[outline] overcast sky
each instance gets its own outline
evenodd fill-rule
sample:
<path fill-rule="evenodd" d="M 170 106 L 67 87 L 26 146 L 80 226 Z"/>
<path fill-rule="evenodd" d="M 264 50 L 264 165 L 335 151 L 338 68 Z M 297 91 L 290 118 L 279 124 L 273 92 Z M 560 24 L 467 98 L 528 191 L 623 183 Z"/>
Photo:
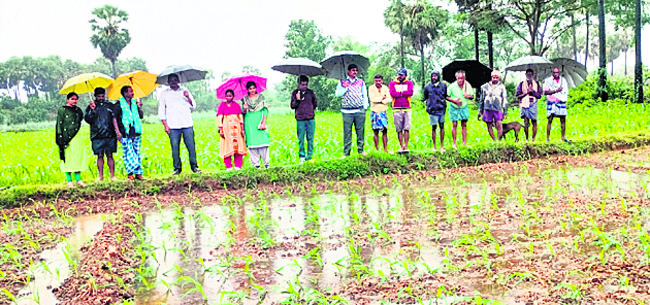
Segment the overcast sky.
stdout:
<path fill-rule="evenodd" d="M 91 33 L 89 22 L 92 10 L 106 3 L 116 6 L 129 14 L 129 21 L 123 26 L 129 29 L 132 41 L 121 53 L 120 58 L 140 57 L 146 59 L 149 71 L 157 73 L 170 64 L 190 64 L 213 70 L 217 76 L 226 70 L 238 75 L 244 65 L 251 65 L 261 70 L 268 77 L 283 78 L 281 73 L 270 70 L 271 66 L 282 59 L 285 51 L 284 38 L 291 20 L 298 19 L 314 20 L 318 26 L 325 34 L 340 37 L 349 35 L 361 43 L 386 42 L 397 40 L 398 36 L 390 32 L 383 24 L 383 11 L 388 4 L 388 0 L 366 0 L 360 1 L 338 0 L 315 1 L 297 0 L 227 0 L 205 1 L 192 0 L 174 1 L 121 1 L 60 0 L 53 1 L 19 0 L 0 0 L 0 62 L 12 56 L 46 56 L 54 54 L 83 63 L 90 63 L 102 55 L 99 49 L 94 49 L 89 40 Z"/>
<path fill-rule="evenodd" d="M 261 70 L 272 82 L 284 78 L 281 73 L 269 70 L 285 53 L 284 38 L 291 20 L 298 19 L 314 20 L 319 28 L 326 34 L 335 37 L 349 36 L 363 44 L 382 43 L 398 40 L 398 36 L 392 33 L 384 26 L 383 11 L 390 1 L 384 0 L 223 0 L 204 1 L 194 0 L 170 1 L 165 0 L 155 1 L 118 0 L 110 1 L 80 0 L 0 0 L 0 61 L 5 61 L 12 56 L 28 56 L 44 57 L 52 54 L 84 63 L 90 63 L 102 55 L 99 49 L 94 49 L 89 40 L 91 33 L 88 21 L 92 18 L 91 10 L 108 3 L 128 12 L 130 18 L 124 27 L 129 29 L 132 38 L 131 42 L 121 53 L 120 58 L 140 57 L 146 60 L 149 71 L 157 73 L 170 64 L 190 64 L 213 70 L 217 77 L 225 70 L 238 75 L 244 65 L 251 65 Z M 645 34 L 644 47 L 644 59 L 646 63 L 650 60 L 650 38 Z M 447 1 L 441 1 L 440 5 L 447 6 Z M 633 61 L 633 52 L 628 60 Z"/>

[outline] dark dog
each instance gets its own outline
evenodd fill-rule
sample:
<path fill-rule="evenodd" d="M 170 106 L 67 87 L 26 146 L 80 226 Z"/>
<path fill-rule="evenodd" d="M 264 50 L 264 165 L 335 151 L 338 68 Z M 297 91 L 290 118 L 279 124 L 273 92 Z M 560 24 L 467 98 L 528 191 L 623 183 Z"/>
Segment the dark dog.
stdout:
<path fill-rule="evenodd" d="M 511 122 L 507 123 L 503 123 L 502 126 L 502 131 L 503 129 L 502 135 L 500 139 L 501 140 L 506 138 L 506 134 L 510 131 L 514 131 L 515 137 L 515 141 L 518 142 L 518 136 L 519 132 L 522 127 L 521 123 L 515 122 Z"/>

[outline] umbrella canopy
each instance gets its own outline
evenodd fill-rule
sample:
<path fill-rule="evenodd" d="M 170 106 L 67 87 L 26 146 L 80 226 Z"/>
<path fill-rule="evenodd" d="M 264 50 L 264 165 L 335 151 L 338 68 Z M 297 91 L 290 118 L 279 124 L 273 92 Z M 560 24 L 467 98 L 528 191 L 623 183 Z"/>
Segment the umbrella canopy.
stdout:
<path fill-rule="evenodd" d="M 156 83 L 168 85 L 167 79 L 170 74 L 177 74 L 179 77 L 180 83 L 184 83 L 197 80 L 205 79 L 207 72 L 201 68 L 189 65 L 177 65 L 173 66 L 169 66 L 160 73 L 157 78 Z"/>
<path fill-rule="evenodd" d="M 281 62 L 271 68 L 273 70 L 294 75 L 302 75 L 311 76 L 324 75 L 326 71 L 322 67 L 319 63 L 313 61 L 305 58 L 288 58 L 281 61 Z"/>
<path fill-rule="evenodd" d="M 107 87 L 113 82 L 112 78 L 104 74 L 96 72 L 91 73 L 86 73 L 78 75 L 67 80 L 58 94 L 67 94 L 71 92 L 75 92 L 79 94 L 93 92 L 96 87 Z"/>
<path fill-rule="evenodd" d="M 156 83 L 157 75 L 155 74 L 143 71 L 136 71 L 118 76 L 108 88 L 108 99 L 113 100 L 118 100 L 121 96 L 121 88 L 128 85 L 132 87 L 134 94 L 134 98 L 140 98 L 148 96 L 158 85 Z"/>
<path fill-rule="evenodd" d="M 564 76 L 567 81 L 569 88 L 574 88 L 584 82 L 588 74 L 585 66 L 582 64 L 572 59 L 566 58 L 557 58 L 552 60 L 552 65 L 547 68 L 543 69 L 538 72 L 538 79 L 544 80 L 545 79 L 552 76 L 552 71 L 554 67 L 558 67 L 561 71 L 561 75 Z"/>
<path fill-rule="evenodd" d="M 364 72 L 370 66 L 369 59 L 362 55 L 356 52 L 350 51 L 343 51 L 334 54 L 323 60 L 321 63 L 322 67 L 328 72 L 324 75 L 329 78 L 341 79 L 345 79 L 347 76 L 347 67 L 351 64 L 356 64 L 358 67 L 358 72 L 360 73 Z"/>
<path fill-rule="evenodd" d="M 217 98 L 226 100 L 225 94 L 226 90 L 231 89 L 234 91 L 235 95 L 234 100 L 239 100 L 247 95 L 246 85 L 249 81 L 253 81 L 257 86 L 257 92 L 261 93 L 266 90 L 266 85 L 267 79 L 259 76 L 251 75 L 246 75 L 242 76 L 234 77 L 226 81 L 216 89 Z"/>
<path fill-rule="evenodd" d="M 456 60 L 443 68 L 443 79 L 448 82 L 451 83 L 456 80 L 455 73 L 460 70 L 464 70 L 466 74 L 466 81 L 469 82 L 472 87 L 477 88 L 483 84 L 491 80 L 491 75 L 492 69 L 476 60 Z"/>
<path fill-rule="evenodd" d="M 513 71 L 525 71 L 528 69 L 533 69 L 534 71 L 538 71 L 542 69 L 550 67 L 553 63 L 551 61 L 543 57 L 539 56 L 526 56 L 515 60 L 508 65 L 504 70 Z"/>

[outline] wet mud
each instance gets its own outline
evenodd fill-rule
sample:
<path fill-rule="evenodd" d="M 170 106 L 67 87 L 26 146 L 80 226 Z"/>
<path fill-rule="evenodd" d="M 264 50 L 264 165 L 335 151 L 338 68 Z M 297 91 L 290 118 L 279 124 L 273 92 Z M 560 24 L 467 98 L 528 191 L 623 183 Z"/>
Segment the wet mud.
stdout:
<path fill-rule="evenodd" d="M 59 202 L 3 211 L 5 227 L 20 227 L 42 241 L 40 247 L 31 250 L 20 234 L 0 233 L 7 254 L 9 244 L 21 254 L 22 266 L 2 260 L 1 269 L 12 284 L 15 297 L 25 299 L 53 290 L 60 304 L 103 304 L 127 301 L 137 304 L 278 304 L 282 303 L 319 304 L 345 302 L 352 304 L 471 304 L 495 302 L 507 304 L 640 304 L 650 299 L 650 149 L 645 148 L 574 157 L 565 156 L 404 175 L 392 175 L 348 181 L 286 186 L 268 185 L 246 191 L 205 193 L 152 197 L 129 197 L 113 202 Z M 61 277 L 61 284 L 26 286 L 30 258 L 37 261 L 41 250 L 57 247 L 62 236 L 73 236 L 79 220 L 63 224 L 52 211 L 72 217 L 101 213 L 107 215 L 101 230 L 79 249 L 79 264 Z M 43 220 L 19 225 L 26 215 Z M 10 303 L 5 295 L 0 301 Z"/>

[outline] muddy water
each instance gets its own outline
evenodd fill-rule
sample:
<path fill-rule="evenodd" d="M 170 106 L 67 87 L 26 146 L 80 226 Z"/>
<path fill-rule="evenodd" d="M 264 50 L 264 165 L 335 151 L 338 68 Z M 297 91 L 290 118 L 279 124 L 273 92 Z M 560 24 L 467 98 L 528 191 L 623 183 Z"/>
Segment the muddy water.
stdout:
<path fill-rule="evenodd" d="M 588 194 L 635 194 L 649 198 L 650 175 L 619 171 L 549 165 L 549 167 L 467 176 L 460 174 L 417 181 L 397 180 L 338 193 L 311 194 L 302 196 L 269 196 L 265 198 L 246 199 L 228 204 L 205 202 L 201 209 L 181 207 L 143 214 L 143 228 L 150 250 L 145 266 L 149 269 L 144 280 L 139 285 L 135 304 L 211 304 L 215 303 L 270 304 L 290 299 L 293 291 L 303 299 L 314 295 L 314 291 L 335 294 L 346 290 L 345 283 L 367 273 L 376 278 L 392 274 L 400 278 L 408 278 L 410 274 L 436 273 L 444 268 L 447 260 L 445 249 L 452 247 L 455 227 L 437 225 L 442 222 L 468 218 L 491 223 L 493 237 L 503 242 L 548 229 L 545 224 L 532 222 L 529 229 L 523 221 L 502 216 L 511 208 L 536 205 L 568 192 L 582 192 Z M 37 276 L 30 289 L 38 292 L 42 304 L 56 304 L 47 287 L 55 287 L 71 272 L 62 250 L 67 246 L 63 244 L 43 255 L 50 270 L 59 270 L 59 276 L 54 278 L 43 268 L 34 268 Z M 509 304 L 518 293 L 479 277 L 472 277 L 469 287 L 480 294 Z M 77 237 L 67 240 L 73 256 L 83 243 L 101 228 L 101 218 L 91 216 L 77 219 Z M 438 299 L 442 304 L 455 302 L 456 297 Z M 499 211 L 496 216 L 484 213 L 491 206 Z"/>
<path fill-rule="evenodd" d="M 414 232 L 408 228 L 418 221 L 460 216 L 449 215 L 448 208 L 457 205 L 467 206 L 470 217 L 481 218 L 486 206 L 495 205 L 506 209 L 510 206 L 532 204 L 545 197 L 577 190 L 592 193 L 626 194 L 634 192 L 648 197 L 649 175 L 589 168 L 566 168 L 555 166 L 549 169 L 523 170 L 513 173 L 486 174 L 479 177 L 427 180 L 416 182 L 389 183 L 381 186 L 385 191 L 358 189 L 345 194 L 333 193 L 285 198 L 277 197 L 249 200 L 228 206 L 208 205 L 198 210 L 170 210 L 144 215 L 145 230 L 150 234 L 155 257 L 146 263 L 155 270 L 156 277 L 148 279 L 148 283 L 156 283 L 152 289 L 141 287 L 136 304 L 220 303 L 267 304 L 284 301 L 291 296 L 290 289 L 296 289 L 303 298 L 313 289 L 323 292 L 340 293 L 345 281 L 355 278 L 363 267 L 375 275 L 435 272 L 441 268 L 445 259 L 443 251 L 452 241 L 438 240 L 435 230 Z M 483 284 L 479 277 L 471 287 L 478 293 L 509 303 L 518 292 L 493 284 Z M 496 222 L 493 234 L 497 239 L 508 240 L 515 234 L 522 234 L 521 223 Z M 388 241 L 380 236 L 386 232 L 390 232 Z"/>
<path fill-rule="evenodd" d="M 39 262 L 34 263 L 29 272 L 32 278 L 29 284 L 19 292 L 19 299 L 18 304 L 22 305 L 43 304 L 57 304 L 57 300 L 52 291 L 53 288 L 57 288 L 65 279 L 71 275 L 72 269 L 70 262 L 74 261 L 78 263 L 81 259 L 81 247 L 89 243 L 94 235 L 102 229 L 104 221 L 102 215 L 97 214 L 93 215 L 82 216 L 75 219 L 75 230 L 73 234 L 64 241 L 61 242 L 51 249 L 45 250 L 41 253 Z"/>

